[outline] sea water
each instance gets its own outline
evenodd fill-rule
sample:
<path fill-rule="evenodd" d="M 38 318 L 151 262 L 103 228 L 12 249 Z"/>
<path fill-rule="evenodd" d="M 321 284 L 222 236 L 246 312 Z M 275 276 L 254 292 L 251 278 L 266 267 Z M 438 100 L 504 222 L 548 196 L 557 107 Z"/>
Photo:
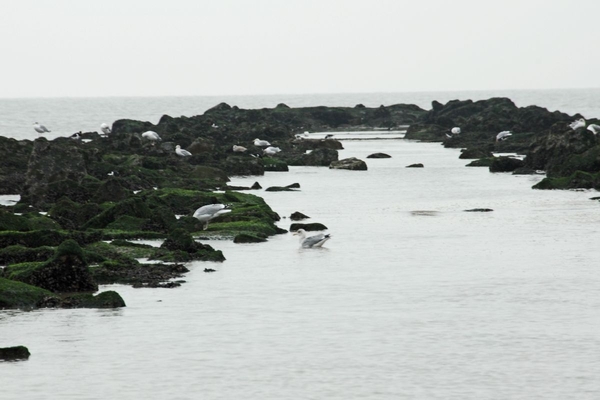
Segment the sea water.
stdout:
<path fill-rule="evenodd" d="M 297 237 L 288 233 L 272 237 L 264 244 L 240 244 L 216 240 L 205 242 L 222 251 L 227 259 L 224 263 L 189 263 L 184 285 L 175 289 L 136 289 L 120 285 L 102 286 L 102 290 L 118 290 L 128 307 L 115 310 L 0 311 L 0 347 L 25 344 L 33 354 L 27 362 L 0 363 L 1 399 L 466 399 L 599 399 L 600 298 L 597 243 L 600 215 L 594 191 L 538 191 L 530 188 L 543 177 L 489 173 L 487 168 L 464 167 L 467 161 L 458 159 L 459 151 L 436 144 L 400 140 L 344 140 L 340 158 L 357 157 L 367 161 L 368 171 L 332 170 L 320 167 L 290 167 L 290 172 L 267 172 L 265 176 L 233 177 L 231 185 L 250 186 L 257 180 L 263 188 L 299 183 L 300 190 L 293 192 L 251 191 L 260 196 L 282 217 L 279 226 L 289 230 L 291 213 L 298 211 L 327 226 L 332 238 L 320 249 L 300 249 Z M 390 159 L 366 159 L 376 151 L 391 155 Z M 413 163 L 423 163 L 424 168 L 405 168 Z M 492 209 L 488 212 L 465 212 L 477 208 Z M 216 269 L 215 273 L 203 273 L 205 266 Z"/>

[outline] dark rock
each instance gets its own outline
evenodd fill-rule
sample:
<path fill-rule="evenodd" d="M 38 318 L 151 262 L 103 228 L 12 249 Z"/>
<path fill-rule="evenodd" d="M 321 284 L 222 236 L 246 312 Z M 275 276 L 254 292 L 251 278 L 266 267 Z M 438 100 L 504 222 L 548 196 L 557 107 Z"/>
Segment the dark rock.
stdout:
<path fill-rule="evenodd" d="M 0 309 L 32 309 L 42 307 L 56 307 L 60 301 L 59 297 L 47 290 L 24 283 L 0 277 Z"/>
<path fill-rule="evenodd" d="M 85 157 L 80 145 L 71 139 L 66 139 L 62 141 L 57 140 L 50 142 L 43 138 L 35 140 L 31 155 L 28 163 L 25 186 L 22 195 L 22 200 L 30 204 L 37 205 L 57 200 L 68 192 L 72 195 L 71 199 L 80 194 L 78 188 L 86 176 L 86 168 Z"/>
<path fill-rule="evenodd" d="M 493 210 L 494 209 L 484 208 L 476 208 L 472 209 L 464 210 L 466 212 L 492 212 Z"/>
<path fill-rule="evenodd" d="M 367 170 L 367 164 L 363 161 L 354 157 L 350 157 L 352 158 L 347 158 L 342 160 L 330 162 L 332 163 L 329 166 L 330 169 L 336 169 L 359 170 Z"/>
<path fill-rule="evenodd" d="M 383 153 L 374 153 L 366 157 L 369 158 L 391 158 L 391 156 L 387 154 Z"/>
<path fill-rule="evenodd" d="M 291 214 L 290 219 L 294 221 L 296 221 L 311 218 L 299 212 L 295 212 Z"/>
<path fill-rule="evenodd" d="M 292 223 L 290 227 L 290 231 L 296 231 L 299 229 L 303 229 L 308 232 L 309 231 L 318 231 L 327 230 L 328 228 L 324 225 L 320 223 L 310 223 L 306 224 L 300 223 Z"/>
<path fill-rule="evenodd" d="M 466 165 L 468 167 L 490 167 L 496 158 L 492 156 L 493 157 L 484 158 L 477 160 L 475 160 Z"/>
<path fill-rule="evenodd" d="M 297 191 L 294 189 L 298 189 L 300 188 L 300 184 L 298 183 L 294 183 L 283 187 L 277 186 L 270 187 L 264 190 L 267 191 L 272 192 L 291 191 Z"/>
<path fill-rule="evenodd" d="M 244 233 L 242 234 L 236 235 L 234 239 L 234 243 L 253 243 L 266 242 L 268 238 L 261 236 L 263 235 L 256 235 Z"/>
<path fill-rule="evenodd" d="M 338 160 L 338 154 L 337 150 L 330 149 L 326 148 L 319 148 L 314 150 L 307 154 L 305 153 L 288 161 L 288 165 L 301 166 L 329 166 L 333 162 Z"/>
<path fill-rule="evenodd" d="M 424 165 L 421 163 L 416 163 L 414 164 L 412 164 L 405 167 L 407 168 L 424 168 Z"/>
<path fill-rule="evenodd" d="M 489 168 L 490 172 L 511 172 L 515 170 L 524 166 L 523 160 L 518 159 L 510 157 L 506 157 L 496 157 L 495 158 Z"/>
<path fill-rule="evenodd" d="M 61 308 L 119 308 L 127 306 L 121 296 L 116 291 L 105 291 L 96 295 L 88 294 L 80 294 L 66 297 L 61 304 Z"/>
<path fill-rule="evenodd" d="M 469 148 L 461 150 L 461 155 L 460 153 L 459 159 L 477 159 L 488 158 L 493 157 L 493 153 L 487 148 L 485 146 L 484 148 L 478 147 L 480 148 Z"/>
<path fill-rule="evenodd" d="M 249 188 L 253 190 L 257 190 L 262 189 L 262 186 L 257 182 L 256 182 Z"/>
<path fill-rule="evenodd" d="M 17 140 L 0 136 L 0 195 L 13 194 L 20 194 L 23 192 L 28 162 L 33 146 L 33 142 L 26 140 L 17 141 Z"/>
<path fill-rule="evenodd" d="M 52 259 L 42 263 L 35 263 L 17 264 L 10 266 L 5 269 L 5 275 L 10 279 L 16 280 L 54 292 L 63 293 L 75 292 L 98 291 L 98 286 L 92 277 L 88 269 L 87 261 L 81 248 L 75 240 L 69 239 L 60 244 L 56 250 Z"/>
<path fill-rule="evenodd" d="M 0 348 L 0 360 L 7 361 L 25 360 L 30 357 L 30 353 L 26 346 L 16 346 L 13 347 Z"/>

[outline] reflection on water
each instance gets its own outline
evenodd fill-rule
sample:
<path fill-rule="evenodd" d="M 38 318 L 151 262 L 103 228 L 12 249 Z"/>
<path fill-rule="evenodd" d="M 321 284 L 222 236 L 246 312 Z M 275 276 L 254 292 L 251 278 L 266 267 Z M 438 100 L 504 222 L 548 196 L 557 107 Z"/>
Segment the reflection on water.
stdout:
<path fill-rule="evenodd" d="M 530 188 L 543 177 L 490 174 L 486 168 L 465 168 L 458 151 L 438 145 L 399 140 L 346 142 L 339 158 L 366 156 L 382 150 L 393 158 L 367 160 L 369 171 L 356 172 L 314 167 L 291 167 L 289 173 L 268 173 L 263 177 L 236 177 L 230 185 L 248 186 L 258 180 L 263 188 L 300 182 L 302 191 L 280 193 L 256 191 L 283 217 L 278 226 L 289 230 L 291 213 L 298 211 L 327 226 L 332 238 L 322 249 L 303 249 L 290 233 L 278 235 L 261 244 L 237 244 L 222 240 L 207 241 L 227 257 L 224 263 L 191 262 L 186 283 L 176 289 L 138 289 L 114 284 L 101 288 L 120 292 L 128 306 L 119 310 L 47 310 L 27 312 L 0 311 L 0 346 L 27 345 L 33 355 L 27 362 L 0 365 L 3 377 L 2 398 L 145 399 L 187 398 L 220 399 L 347 399 L 372 398 L 395 399 L 598 399 L 600 363 L 597 359 L 600 297 L 597 266 L 600 250 L 595 244 L 600 218 L 592 191 L 535 191 Z M 467 213 L 462 210 L 490 207 L 495 212 Z M 426 168 L 408 169 L 403 166 L 421 161 Z M 214 268 L 215 273 L 203 273 L 204 268 Z"/>

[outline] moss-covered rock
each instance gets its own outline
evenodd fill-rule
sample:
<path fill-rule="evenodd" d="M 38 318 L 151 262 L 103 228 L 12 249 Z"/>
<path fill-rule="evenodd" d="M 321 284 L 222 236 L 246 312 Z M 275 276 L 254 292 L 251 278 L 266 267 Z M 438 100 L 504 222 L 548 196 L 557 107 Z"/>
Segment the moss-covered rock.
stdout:
<path fill-rule="evenodd" d="M 266 171 L 277 172 L 285 172 L 290 171 L 286 162 L 280 159 L 271 157 L 264 157 L 262 160 L 264 166 L 264 170 Z"/>
<path fill-rule="evenodd" d="M 256 235 L 245 233 L 241 233 L 243 234 L 236 235 L 234 238 L 234 243 L 258 243 L 267 241 L 267 240 L 266 236 L 260 234 L 256 234 Z"/>
<path fill-rule="evenodd" d="M 5 269 L 5 275 L 10 279 L 16 280 L 54 292 L 64 293 L 71 292 L 98 291 L 98 287 L 89 272 L 86 259 L 83 251 L 76 241 L 69 239 L 60 244 L 56 250 L 54 255 L 50 260 L 40 263 L 28 263 L 11 265 Z"/>
<path fill-rule="evenodd" d="M 564 190 L 569 189 L 590 189 L 594 188 L 598 190 L 600 189 L 600 174 L 593 174 L 581 171 L 576 171 L 576 172 L 567 177 L 547 177 L 542 180 L 532 187 L 535 189 L 549 190 L 556 189 Z"/>
<path fill-rule="evenodd" d="M 471 167 L 490 167 L 494 161 L 496 157 L 487 157 L 489 158 L 484 158 L 476 160 L 473 161 L 466 165 L 466 166 Z"/>
<path fill-rule="evenodd" d="M 19 245 L 13 245 L 0 249 L 0 265 L 6 265 L 30 262 L 39 262 L 49 260 L 54 254 L 55 250 L 53 247 L 47 246 L 31 248 Z"/>
<path fill-rule="evenodd" d="M 0 278 L 0 309 L 32 309 L 45 306 L 53 301 L 58 304 L 60 300 L 58 296 L 47 290 L 24 283 L 3 278 Z"/>
<path fill-rule="evenodd" d="M 87 293 L 79 294 L 67 297 L 62 301 L 61 306 L 64 308 L 118 308 L 125 307 L 126 305 L 122 297 L 115 291 L 105 291 L 94 296 L 94 295 Z"/>

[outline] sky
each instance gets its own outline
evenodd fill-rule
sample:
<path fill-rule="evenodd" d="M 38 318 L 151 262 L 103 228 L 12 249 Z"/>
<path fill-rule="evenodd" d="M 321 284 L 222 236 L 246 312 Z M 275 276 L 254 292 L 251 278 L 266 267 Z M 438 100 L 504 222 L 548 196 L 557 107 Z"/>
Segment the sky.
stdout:
<path fill-rule="evenodd" d="M 443 0 L 171 0 L 0 0 L 0 97 L 57 97 L 225 95 L 391 92 L 511 89 L 600 88 L 600 29 L 595 21 L 600 17 L 600 0 L 505 1 Z"/>

